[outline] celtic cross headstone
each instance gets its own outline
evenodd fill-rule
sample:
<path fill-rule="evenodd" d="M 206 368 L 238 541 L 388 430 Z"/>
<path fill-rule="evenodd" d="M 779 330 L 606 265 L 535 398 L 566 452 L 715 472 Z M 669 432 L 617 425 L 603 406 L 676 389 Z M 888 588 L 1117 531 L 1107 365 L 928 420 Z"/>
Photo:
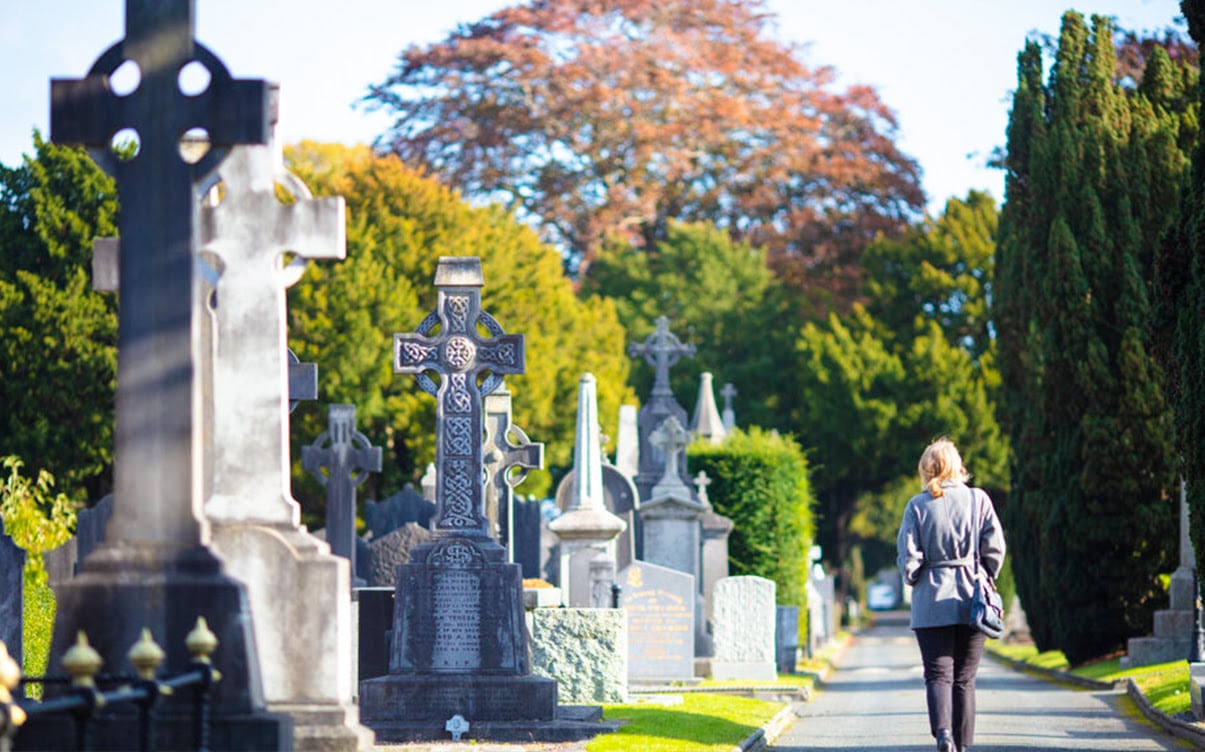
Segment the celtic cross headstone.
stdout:
<path fill-rule="evenodd" d="M 480 292 L 483 281 L 479 259 L 470 257 L 441 257 L 435 280 L 438 293 L 437 310 L 422 320 L 415 333 L 394 335 L 394 372 L 415 375 L 420 388 L 436 397 L 436 466 L 437 470 L 436 513 L 432 528 L 436 537 L 452 535 L 479 538 L 492 538 L 484 506 L 483 461 L 483 397 L 498 387 L 505 375 L 522 373 L 525 367 L 523 335 L 506 335 L 493 316 L 481 309 Z M 481 337 L 477 326 L 484 327 L 492 336 Z M 438 386 L 427 372 L 439 375 Z"/>
<path fill-rule="evenodd" d="M 398 566 L 388 675 L 360 682 L 361 720 L 376 732 L 377 743 L 410 739 L 420 733 L 438 733 L 446 719 L 459 714 L 476 722 L 503 721 L 522 725 L 524 737 L 536 739 L 537 728 L 556 718 L 556 682 L 531 675 L 530 652 L 523 607 L 521 566 L 505 561 L 505 551 L 492 537 L 484 503 L 485 473 L 483 463 L 484 397 L 501 384 L 503 376 L 525 370 L 523 335 L 509 335 L 481 306 L 482 271 L 480 259 L 472 257 L 441 257 L 434 279 L 438 292 L 436 308 L 412 333 L 394 335 L 393 357 L 395 373 L 414 374 L 422 389 L 436 397 L 436 504 L 431 539 L 411 549 L 408 562 Z"/>
<path fill-rule="evenodd" d="M 302 447 L 302 465 L 326 490 L 325 534 L 333 553 L 349 560 L 355 583 L 356 545 L 356 487 L 367 480 L 369 472 L 380 472 L 382 464 L 382 448 L 372 446 L 367 437 L 356 429 L 355 406 L 351 404 L 331 404 L 328 413 L 328 430 L 321 434 L 310 446 Z"/>
<path fill-rule="evenodd" d="M 485 501 L 487 518 L 497 525 L 501 544 L 507 548 L 507 561 L 514 561 L 513 502 L 514 488 L 527 476 L 527 470 L 543 468 L 544 443 L 532 442 L 523 430 L 512 423 L 511 394 L 503 382 L 496 390 L 484 397 L 485 427 L 485 443 L 483 449 L 483 460 L 486 472 Z"/>
<path fill-rule="evenodd" d="M 649 499 L 654 485 L 661 482 L 668 459 L 658 447 L 650 442 L 649 436 L 670 416 L 674 416 L 682 427 L 690 423 L 686 410 L 676 402 L 670 385 L 669 370 L 683 357 L 693 357 L 695 350 L 693 345 L 685 344 L 669 330 L 669 318 L 661 316 L 656 319 L 656 329 L 644 342 L 631 344 L 628 351 L 631 358 L 642 357 L 654 368 L 654 383 L 650 397 L 638 414 L 639 443 L 638 472 L 634 480 L 644 500 Z M 675 459 L 675 466 L 685 472 L 685 450 L 679 450 L 681 455 Z M 683 474 L 681 481 L 685 485 L 690 479 Z"/>
<path fill-rule="evenodd" d="M 290 720 L 266 713 L 243 585 L 223 573 L 221 560 L 206 546 L 202 515 L 205 451 L 199 414 L 197 289 L 194 256 L 197 182 L 221 163 L 235 144 L 263 144 L 269 136 L 270 87 L 266 81 L 234 79 L 220 59 L 194 39 L 195 3 L 191 0 L 125 0 L 125 36 L 101 54 L 84 78 L 51 81 L 51 142 L 88 146 L 101 166 L 114 176 L 122 209 L 119 216 L 120 253 L 114 460 L 114 510 L 103 546 L 86 560 L 79 576 L 60 587 L 49 673 L 62 673 L 61 657 L 83 629 L 106 665 L 120 671 L 129 648 L 148 627 L 167 651 L 164 671 L 179 671 L 191 661 L 183 641 L 198 615 L 205 617 L 222 646 L 214 659 L 223 677 L 212 696 L 211 742 L 221 748 L 237 733 L 244 744 L 272 750 L 292 747 Z M 47 748 L 61 748 L 62 723 L 24 728 L 23 738 Z M 102 719 L 92 730 L 106 748 L 137 746 L 114 725 Z M 137 73 L 127 90 L 115 91 L 113 75 L 123 68 Z M 184 69 L 197 70 L 205 83 L 195 89 L 181 83 Z M 167 720 L 156 730 L 166 739 L 187 723 Z M 183 699 L 168 699 L 167 705 L 188 704 Z M 131 147 L 112 152 L 115 141 Z M 190 147 L 198 140 L 206 144 L 201 151 Z M 240 717 L 238 731 L 230 719 Z"/>
<path fill-rule="evenodd" d="M 652 497 L 685 492 L 685 498 L 690 499 L 690 490 L 682 481 L 678 463 L 680 454 L 690 442 L 690 433 L 675 416 L 669 415 L 652 433 L 649 438 L 650 444 L 662 452 L 666 459 L 663 477 L 653 488 Z"/>

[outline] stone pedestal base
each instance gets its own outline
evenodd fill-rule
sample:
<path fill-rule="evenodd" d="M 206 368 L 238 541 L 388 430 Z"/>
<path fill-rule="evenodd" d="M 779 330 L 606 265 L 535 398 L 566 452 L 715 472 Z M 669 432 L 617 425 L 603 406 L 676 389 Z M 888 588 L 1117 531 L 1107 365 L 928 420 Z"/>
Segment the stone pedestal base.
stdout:
<path fill-rule="evenodd" d="M 294 715 L 295 749 L 329 752 L 352 752 L 372 749 L 372 733 L 357 723 L 358 709 L 352 704 L 353 642 L 348 561 L 330 554 L 328 545 L 298 528 L 242 524 L 214 524 L 212 544 L 225 563 L 227 571 L 245 584 L 252 613 L 264 695 L 268 710 Z"/>
<path fill-rule="evenodd" d="M 1127 653 L 1120 661 L 1121 668 L 1135 667 L 1184 659 L 1188 657 L 1193 626 L 1193 613 L 1189 610 L 1164 609 L 1154 614 L 1154 636 L 1132 638 L 1127 641 Z"/>
<path fill-rule="evenodd" d="M 382 723 L 397 721 L 445 721 L 458 714 L 471 723 L 489 721 L 551 721 L 556 718 L 557 700 L 557 684 L 554 680 L 533 676 L 426 675 L 389 675 L 360 682 L 361 721 L 375 730 Z"/>
<path fill-rule="evenodd" d="M 167 655 L 159 674 L 174 674 L 186 670 L 191 660 L 184 641 L 201 615 L 219 641 L 212 661 L 223 677 L 211 691 L 211 750 L 292 750 L 292 719 L 266 711 L 244 585 L 223 573 L 220 562 L 207 547 L 173 548 L 124 542 L 104 545 L 85 560 L 77 578 L 60 586 L 48 675 L 66 675 L 61 660 L 82 629 L 103 660 L 102 673 L 134 673 L 125 656 L 146 627 Z M 161 700 L 158 711 L 165 720 L 156 724 L 156 749 L 191 748 L 191 692 L 181 691 Z M 96 723 L 94 750 L 138 749 L 137 723 L 124 723 L 119 716 L 133 711 L 116 708 L 106 711 Z M 19 746 L 28 749 L 69 748 L 74 742 L 58 743 L 60 736 L 73 734 L 72 726 L 59 717 L 21 731 Z M 48 684 L 46 696 L 53 696 L 57 687 Z"/>
<path fill-rule="evenodd" d="M 776 668 L 774 662 L 738 662 L 722 661 L 712 658 L 711 663 L 711 677 L 716 680 L 729 680 L 733 679 L 757 681 L 767 681 L 772 682 L 777 680 Z"/>
<path fill-rule="evenodd" d="M 485 740 L 501 742 L 558 742 L 577 741 L 616 730 L 617 724 L 601 722 L 601 708 L 597 706 L 554 706 L 554 714 L 545 720 L 519 717 L 503 720 L 477 717 L 459 712 L 468 724 L 461 740 Z M 390 718 L 363 718 L 364 723 L 375 733 L 378 744 L 449 740 L 454 737 L 446 725 L 456 712 L 436 719 L 409 718 L 400 720 L 398 711 Z M 492 685 L 478 694 L 472 702 L 483 708 L 482 703 L 499 702 L 514 712 L 512 700 L 499 694 L 507 691 L 501 683 Z M 369 694 L 391 695 L 392 691 L 379 687 L 371 690 L 368 685 L 375 683 L 381 684 L 401 677 L 381 677 L 361 683 L 362 696 Z M 543 689 L 527 687 L 519 690 L 530 698 L 536 694 L 535 701 L 544 704 L 548 698 Z M 526 680 L 552 685 L 555 704 L 555 682 L 537 677 L 520 677 Z M 468 677 L 462 677 L 467 687 L 473 680 Z M 431 687 L 428 682 L 419 682 L 418 687 Z M 411 690 L 403 688 L 401 694 L 409 695 Z M 441 692 L 451 693 L 446 686 Z M 427 708 L 433 714 L 434 708 Z"/>

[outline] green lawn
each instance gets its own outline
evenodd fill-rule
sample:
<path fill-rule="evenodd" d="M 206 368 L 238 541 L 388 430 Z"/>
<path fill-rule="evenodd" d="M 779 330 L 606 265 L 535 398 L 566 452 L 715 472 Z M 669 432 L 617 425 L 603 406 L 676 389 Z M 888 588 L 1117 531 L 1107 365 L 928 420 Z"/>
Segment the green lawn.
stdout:
<path fill-rule="evenodd" d="M 1120 658 L 1115 657 L 1092 662 L 1070 669 L 1071 674 L 1100 681 L 1113 682 L 1132 677 L 1140 689 L 1155 708 L 1169 715 L 1175 715 L 1190 709 L 1188 664 L 1186 660 L 1136 667 L 1124 670 L 1120 668 Z M 1034 646 L 1012 646 L 990 643 L 989 650 L 1010 659 L 1021 660 L 1038 667 L 1059 670 L 1068 670 L 1068 663 L 1061 651 L 1047 651 L 1040 654 Z"/>
<path fill-rule="evenodd" d="M 727 752 L 768 721 L 783 708 L 785 704 L 712 693 L 684 693 L 682 705 L 666 706 L 651 704 L 604 705 L 604 718 L 608 720 L 624 719 L 630 722 L 614 733 L 597 737 L 586 745 L 587 752 L 626 752 L 637 749 L 646 752 Z"/>

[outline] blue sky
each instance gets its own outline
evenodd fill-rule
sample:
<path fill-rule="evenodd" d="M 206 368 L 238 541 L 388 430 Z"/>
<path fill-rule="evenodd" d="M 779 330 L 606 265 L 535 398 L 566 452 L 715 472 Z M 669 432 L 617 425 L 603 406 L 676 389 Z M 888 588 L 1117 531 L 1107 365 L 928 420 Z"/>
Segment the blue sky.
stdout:
<path fill-rule="evenodd" d="M 1056 34 L 1064 9 L 1115 17 L 1124 28 L 1157 29 L 1169 26 L 1180 14 L 1177 0 L 801 0 L 768 0 L 767 8 L 778 16 L 775 33 L 782 40 L 798 45 L 807 64 L 835 66 L 841 87 L 853 83 L 872 84 L 899 119 L 899 146 L 921 164 L 931 211 L 937 212 L 947 199 L 977 187 L 1002 200 L 1003 175 L 984 166 L 991 149 L 1004 142 L 1009 94 L 1015 84 L 1016 56 L 1029 32 Z M 303 139 L 368 143 L 388 126 L 388 118 L 353 107 L 369 84 L 384 80 L 404 46 L 436 41 L 454 27 L 511 4 L 505 0 L 346 0 L 340 4 L 325 0 L 197 0 L 197 38 L 223 59 L 234 76 L 275 80 L 282 85 L 282 114 L 278 134 L 287 144 Z M 0 0 L 0 164 L 15 165 L 32 147 L 32 128 L 47 132 L 50 77 L 81 78 L 101 52 L 123 35 L 124 3 L 119 0 Z"/>

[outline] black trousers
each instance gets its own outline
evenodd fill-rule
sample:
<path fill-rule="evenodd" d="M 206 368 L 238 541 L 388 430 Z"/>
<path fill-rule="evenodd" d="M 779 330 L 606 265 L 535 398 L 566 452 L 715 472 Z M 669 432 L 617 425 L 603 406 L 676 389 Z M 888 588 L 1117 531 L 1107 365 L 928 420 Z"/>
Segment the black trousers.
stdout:
<path fill-rule="evenodd" d="M 986 637 L 983 632 L 965 625 L 951 625 L 939 627 L 914 629 L 922 659 L 931 732 L 935 738 L 939 729 L 951 729 L 958 749 L 970 746 L 973 742 L 975 723 L 975 681 Z"/>

